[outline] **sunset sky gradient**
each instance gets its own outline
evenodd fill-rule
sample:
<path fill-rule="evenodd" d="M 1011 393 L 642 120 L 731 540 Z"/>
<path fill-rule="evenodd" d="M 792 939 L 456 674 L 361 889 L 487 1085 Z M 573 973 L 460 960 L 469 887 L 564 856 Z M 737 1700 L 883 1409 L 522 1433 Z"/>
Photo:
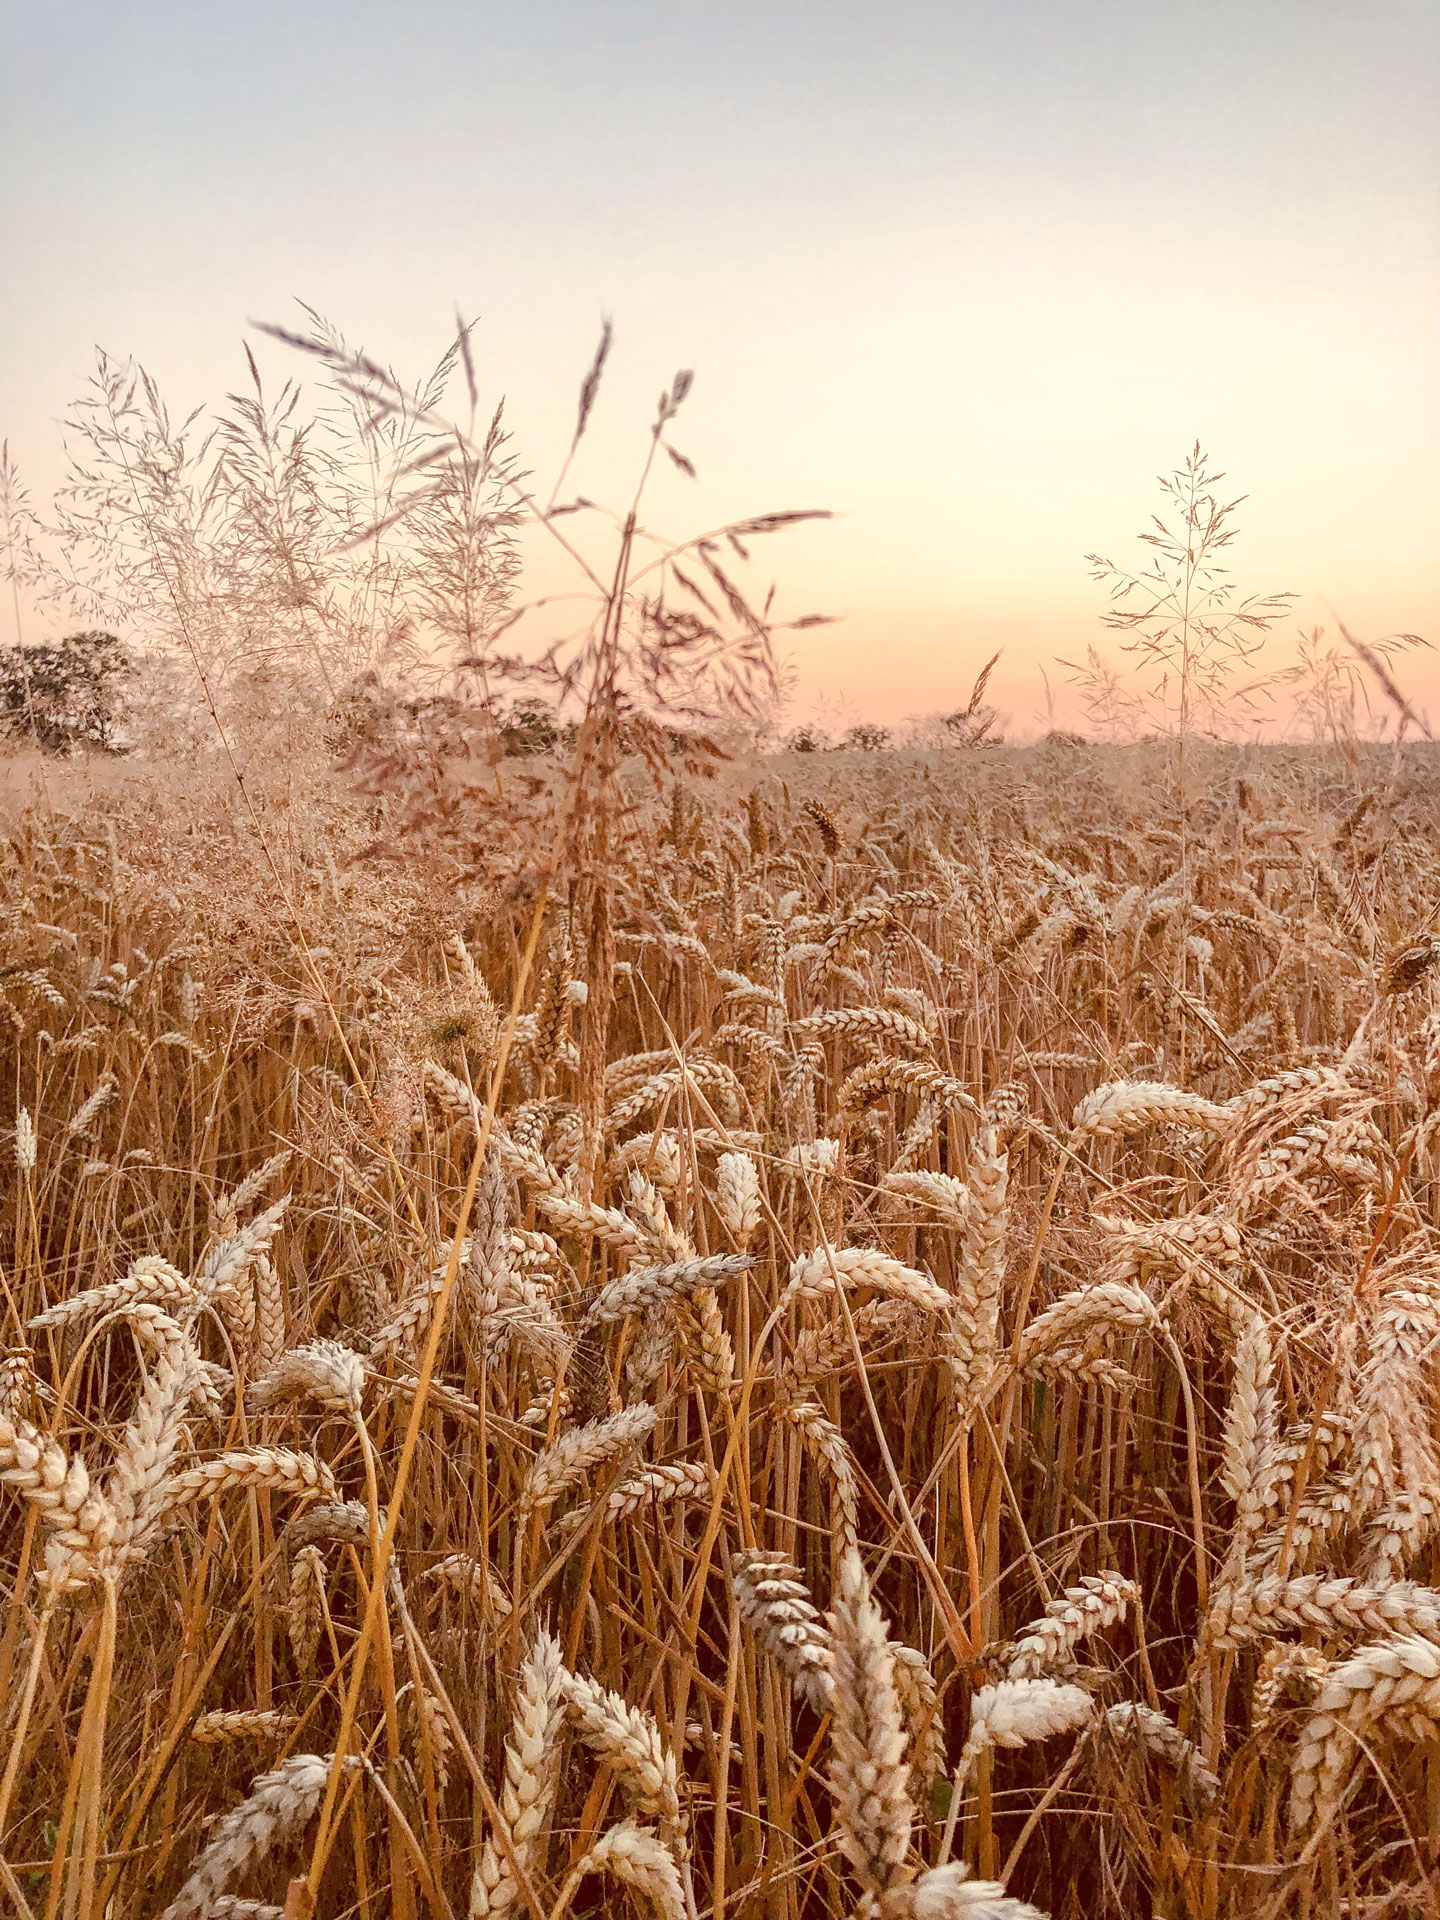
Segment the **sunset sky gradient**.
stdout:
<path fill-rule="evenodd" d="M 417 376 L 440 352 L 456 306 L 481 317 L 476 350 L 487 395 L 502 395 L 524 461 L 547 483 L 568 443 L 578 382 L 605 312 L 618 330 L 612 375 L 577 486 L 615 501 L 624 494 L 656 395 L 679 365 L 697 372 L 676 436 L 701 478 L 662 477 L 650 517 L 675 533 L 778 507 L 831 506 L 838 520 L 776 538 L 765 554 L 785 610 L 845 616 L 794 641 L 798 717 L 897 719 L 961 703 L 980 661 L 1004 646 L 991 691 L 1019 734 L 1046 724 L 1041 666 L 1105 640 L 1086 552 L 1130 560 L 1167 471 L 1199 436 L 1245 504 L 1233 564 L 1242 590 L 1299 592 L 1298 626 L 1343 620 L 1365 638 L 1410 628 L 1440 641 L 1440 11 L 1431 0 L 1275 0 L 830 4 L 440 0 L 261 0 L 231 8 L 177 0 L 11 0 L 0 20 L 6 299 L 0 326 L 0 427 L 38 494 L 60 475 L 58 419 L 85 379 L 96 342 L 145 362 L 180 412 L 237 385 L 247 319 L 290 319 L 301 296 L 381 357 Z M 1440 720 L 1440 651 L 1406 663 L 1407 684 Z"/>

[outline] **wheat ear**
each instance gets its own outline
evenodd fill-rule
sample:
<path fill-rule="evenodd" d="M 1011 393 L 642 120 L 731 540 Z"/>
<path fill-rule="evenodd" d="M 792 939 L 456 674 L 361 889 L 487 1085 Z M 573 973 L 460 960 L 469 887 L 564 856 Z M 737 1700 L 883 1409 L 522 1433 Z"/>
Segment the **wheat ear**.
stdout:
<path fill-rule="evenodd" d="M 559 1643 L 547 1632 L 541 1629 L 521 1667 L 510 1734 L 505 1747 L 505 1771 L 499 1806 L 514 1854 L 526 1870 L 538 1856 L 538 1840 L 553 1803 L 559 1768 L 559 1741 L 564 1712 L 563 1663 Z M 520 1901 L 520 1890 L 509 1858 L 492 1835 L 486 1835 L 472 1880 L 469 1909 L 470 1920 L 490 1920 L 511 1911 Z"/>
<path fill-rule="evenodd" d="M 633 1450 L 651 1433 L 658 1417 L 654 1405 L 641 1401 L 616 1413 L 595 1419 L 562 1435 L 536 1458 L 523 1488 L 520 1502 L 522 1515 L 545 1510 L 566 1491 L 600 1467 Z"/>
<path fill-rule="evenodd" d="M 240 1740 L 278 1740 L 295 1724 L 296 1715 L 280 1710 L 243 1709 L 239 1710 L 215 1710 L 202 1715 L 191 1728 L 190 1738 L 198 1744 L 223 1744 Z"/>
<path fill-rule="evenodd" d="M 1351 1659 L 1332 1669 L 1321 1688 L 1291 1764 L 1290 1827 L 1298 1836 L 1328 1822 L 1342 1804 L 1362 1737 L 1373 1729 L 1415 1741 L 1432 1741 L 1440 1736 L 1440 1646 L 1430 1639 L 1408 1636 L 1361 1648 Z"/>
<path fill-rule="evenodd" d="M 675 1756 L 665 1745 L 653 1718 L 587 1677 L 566 1671 L 561 1675 L 565 1698 L 581 1737 L 615 1769 L 626 1792 L 638 1811 L 659 1815 L 665 1837 L 679 1848 L 683 1831 Z"/>
<path fill-rule="evenodd" d="M 732 1583 L 739 1614 L 796 1688 L 818 1713 L 829 1712 L 833 1701 L 834 1683 L 830 1636 L 801 1579 L 798 1569 L 781 1554 L 752 1549 L 736 1554 L 732 1560 Z"/>
<path fill-rule="evenodd" d="M 334 1756 L 292 1755 L 273 1771 L 255 1778 L 248 1798 L 217 1822 L 212 1837 L 161 1920 L 206 1920 L 216 1897 L 222 1895 L 227 1885 L 273 1849 L 295 1835 L 312 1817 L 324 1792 Z M 353 1758 L 346 1762 L 347 1769 L 360 1764 Z"/>
<path fill-rule="evenodd" d="M 684 1888 L 674 1854 L 655 1834 L 627 1820 L 609 1829 L 572 1867 L 555 1910 L 563 1914 L 584 1876 L 606 1873 L 635 1890 L 649 1905 L 656 1920 L 687 1920 Z"/>
<path fill-rule="evenodd" d="M 970 1731 L 957 1763 L 957 1779 L 963 1784 L 979 1756 L 990 1746 L 1014 1748 L 1089 1724 L 1095 1712 L 1091 1696 L 1080 1687 L 1047 1678 L 1009 1679 L 978 1690 L 972 1699 Z"/>
<path fill-rule="evenodd" d="M 1002 1883 L 970 1878 L 970 1869 L 960 1861 L 924 1872 L 911 1886 L 893 1892 L 883 1907 L 884 1920 L 1046 1920 L 1045 1914 L 1026 1902 L 1007 1894 Z"/>
<path fill-rule="evenodd" d="M 829 1772 L 842 1848 L 867 1894 L 877 1901 L 908 1879 L 906 1864 L 915 1810 L 908 1789 L 905 1734 L 885 1622 L 872 1599 L 858 1554 L 851 1553 L 843 1560 L 832 1626 L 833 1696 L 832 1755 Z"/>
<path fill-rule="evenodd" d="M 1139 1603 L 1139 1592 L 1134 1582 L 1115 1572 L 1086 1577 L 1047 1606 L 1045 1615 L 1020 1631 L 1006 1674 L 1012 1680 L 1039 1677 L 1069 1663 L 1079 1643 L 1124 1617 L 1129 1609 Z"/>

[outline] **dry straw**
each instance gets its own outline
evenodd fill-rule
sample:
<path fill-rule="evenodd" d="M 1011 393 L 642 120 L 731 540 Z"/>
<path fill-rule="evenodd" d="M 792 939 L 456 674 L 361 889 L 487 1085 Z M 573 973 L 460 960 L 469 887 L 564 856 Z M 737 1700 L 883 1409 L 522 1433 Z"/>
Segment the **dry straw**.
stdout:
<path fill-rule="evenodd" d="M 132 500 L 108 553 L 131 587 L 126 628 L 201 666 L 246 782 L 221 788 L 177 709 L 185 779 L 150 732 L 99 790 L 58 757 L 0 834 L 0 1035 L 15 1178 L 0 1186 L 7 1342 L 0 1360 L 7 1731 L 0 1786 L 6 1905 L 61 1920 L 290 1911 L 597 1913 L 1131 1916 L 1440 1913 L 1414 1849 L 1431 1825 L 1440 1465 L 1440 1026 L 1434 961 L 1440 786 L 1423 758 L 1355 735 L 1322 651 L 1308 653 L 1322 747 L 1232 750 L 1197 735 L 1117 749 L 1062 736 L 1004 748 L 974 700 L 921 750 L 752 758 L 729 719 L 701 740 L 717 674 L 757 693 L 779 629 L 744 577 L 783 515 L 664 548 L 645 500 L 621 507 L 594 625 L 537 663 L 501 560 L 520 523 L 589 567 L 609 524 L 571 490 L 533 493 L 483 406 L 468 332 L 430 383 L 405 385 L 322 329 L 306 338 L 324 420 L 256 374 L 206 438 L 167 415 L 151 382 L 107 364 L 67 525 L 103 532 L 100 500 Z M 386 664 L 444 634 L 466 666 L 398 695 Z M 252 732 L 282 707 L 316 716 L 276 761 Z M 683 380 L 669 386 L 646 451 L 671 466 Z M 285 1752 L 318 1732 L 368 1774 Z"/>

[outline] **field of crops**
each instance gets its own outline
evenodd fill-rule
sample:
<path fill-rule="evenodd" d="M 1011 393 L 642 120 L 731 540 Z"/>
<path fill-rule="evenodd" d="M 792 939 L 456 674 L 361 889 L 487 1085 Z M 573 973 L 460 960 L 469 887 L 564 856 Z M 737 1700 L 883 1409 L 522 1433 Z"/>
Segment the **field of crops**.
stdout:
<path fill-rule="evenodd" d="M 63 771 L 7 807 L 0 841 L 3 1347 L 0 1363 L 0 1906 L 33 1920 L 585 1916 L 1118 1920 L 1440 1915 L 1440 1433 L 1440 779 L 1432 750 L 1193 750 L 1178 794 L 1168 747 L 1098 750 L 1061 735 L 1028 750 L 789 756 L 653 783 L 620 765 L 599 818 L 562 821 L 563 783 L 542 755 L 496 774 L 528 810 L 457 813 L 320 769 L 192 779 L 133 767 L 96 788 Z"/>

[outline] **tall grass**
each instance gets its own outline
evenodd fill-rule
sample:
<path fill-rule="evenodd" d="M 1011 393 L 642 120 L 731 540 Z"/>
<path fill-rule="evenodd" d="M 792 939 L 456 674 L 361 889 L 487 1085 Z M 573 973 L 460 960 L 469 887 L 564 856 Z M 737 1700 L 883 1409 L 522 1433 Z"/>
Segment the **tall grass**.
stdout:
<path fill-rule="evenodd" d="M 600 750 L 603 698 L 573 769 L 534 762 L 535 791 L 478 847 L 418 816 L 408 791 L 327 772 L 323 756 L 248 769 L 245 790 L 153 766 L 52 773 L 46 802 L 12 807 L 0 862 L 6 930 L 4 1285 L 0 1879 L 17 1914 L 566 1914 L 1218 1916 L 1433 1913 L 1440 1602 L 1434 1571 L 1439 1313 L 1436 774 L 1426 746 L 1397 753 L 1192 749 L 1183 840 L 1157 748 L 795 758 L 657 783 L 622 731 Z"/>

